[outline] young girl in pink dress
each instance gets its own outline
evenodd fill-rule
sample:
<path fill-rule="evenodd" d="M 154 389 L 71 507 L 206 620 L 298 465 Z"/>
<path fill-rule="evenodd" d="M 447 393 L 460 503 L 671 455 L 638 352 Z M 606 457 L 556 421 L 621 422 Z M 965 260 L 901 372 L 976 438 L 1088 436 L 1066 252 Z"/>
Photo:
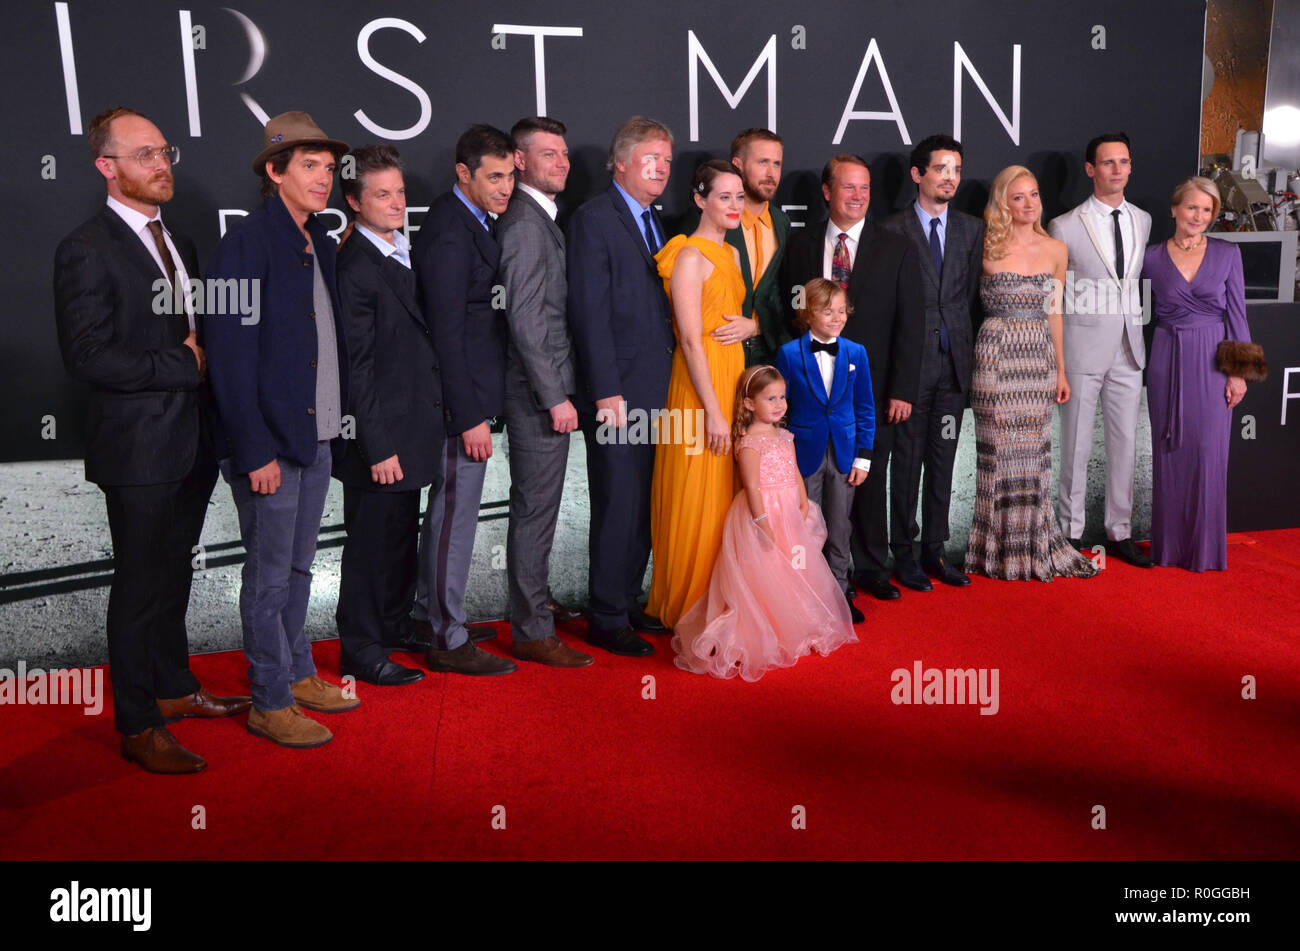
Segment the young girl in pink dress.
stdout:
<path fill-rule="evenodd" d="M 823 656 L 845 643 L 856 642 L 848 605 L 821 552 L 828 533 L 819 507 L 808 500 L 796 459 L 792 434 L 780 426 L 786 411 L 786 383 L 774 366 L 757 366 L 747 369 L 738 382 L 733 439 L 743 488 L 728 511 L 721 550 L 714 566 L 707 595 L 696 602 L 678 621 L 672 641 L 677 666 L 689 671 L 756 681 L 770 668 L 790 666 L 814 649 Z"/>

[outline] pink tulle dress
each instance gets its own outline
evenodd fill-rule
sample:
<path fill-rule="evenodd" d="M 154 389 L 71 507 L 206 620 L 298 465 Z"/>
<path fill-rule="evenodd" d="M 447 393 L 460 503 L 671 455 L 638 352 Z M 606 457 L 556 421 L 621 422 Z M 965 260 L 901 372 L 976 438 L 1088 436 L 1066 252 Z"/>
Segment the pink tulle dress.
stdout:
<path fill-rule="evenodd" d="M 845 643 L 857 643 L 847 603 L 821 552 L 828 533 L 819 507 L 810 501 L 806 520 L 800 513 L 800 479 L 791 432 L 782 429 L 771 435 L 744 435 L 735 449 L 753 449 L 760 453 L 759 479 L 764 508 L 776 540 L 775 545 L 754 523 L 744 490 L 737 495 L 727 515 L 721 549 L 711 575 L 709 590 L 678 620 L 672 641 L 677 667 L 726 679 L 737 675 L 752 683 L 771 668 L 792 666 L 799 658 L 814 650 L 824 656 Z"/>

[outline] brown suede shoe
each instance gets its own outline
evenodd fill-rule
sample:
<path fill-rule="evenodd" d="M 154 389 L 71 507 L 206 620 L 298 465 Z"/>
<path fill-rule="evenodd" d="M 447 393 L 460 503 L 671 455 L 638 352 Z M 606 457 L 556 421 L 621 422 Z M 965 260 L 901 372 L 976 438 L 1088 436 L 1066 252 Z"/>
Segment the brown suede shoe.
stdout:
<path fill-rule="evenodd" d="M 357 698 L 350 699 L 344 696 L 340 688 L 323 680 L 318 676 L 314 675 L 292 685 L 292 693 L 298 705 L 312 711 L 328 713 L 342 712 L 354 709 L 362 702 Z"/>
<path fill-rule="evenodd" d="M 512 650 L 513 656 L 521 660 L 532 661 L 549 666 L 572 668 L 590 666 L 594 661 L 593 657 L 567 646 L 554 635 L 541 640 L 527 641 L 515 640 Z"/>
<path fill-rule="evenodd" d="M 164 774 L 185 774 L 199 772 L 206 768 L 206 761 L 201 757 L 185 749 L 165 727 L 154 727 L 135 735 L 123 735 L 121 741 L 121 754 L 126 760 L 136 763 L 149 772 Z"/>
<path fill-rule="evenodd" d="M 157 704 L 165 723 L 172 723 L 184 717 L 211 718 L 226 717 L 247 711 L 251 705 L 251 697 L 218 697 L 201 687 L 198 691 L 188 696 L 175 699 L 158 699 Z"/>
<path fill-rule="evenodd" d="M 293 748 L 310 748 L 325 744 L 333 738 L 331 731 L 321 724 L 307 716 L 299 706 L 295 704 L 279 710 L 265 712 L 254 707 L 249 713 L 247 728 L 250 733 L 270 740 L 280 745 Z"/>

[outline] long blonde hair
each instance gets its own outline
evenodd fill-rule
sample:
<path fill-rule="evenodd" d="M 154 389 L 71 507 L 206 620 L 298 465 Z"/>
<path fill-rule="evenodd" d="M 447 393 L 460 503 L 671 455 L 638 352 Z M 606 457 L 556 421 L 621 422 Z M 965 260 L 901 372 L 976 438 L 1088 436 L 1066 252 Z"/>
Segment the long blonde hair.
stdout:
<path fill-rule="evenodd" d="M 785 382 L 784 377 L 776 368 L 770 365 L 756 365 L 745 370 L 738 381 L 735 400 L 735 416 L 732 428 L 733 443 L 738 443 L 745 433 L 749 425 L 753 422 L 754 413 L 745 406 L 745 399 L 754 397 L 773 382 Z"/>
<path fill-rule="evenodd" d="M 992 184 L 987 205 L 983 215 L 986 225 L 984 244 L 984 257 L 990 260 L 998 260 L 1006 256 L 1012 233 L 1012 218 L 1006 197 L 1010 184 L 1023 177 L 1029 177 L 1037 186 L 1037 179 L 1028 168 L 1018 165 L 1013 165 L 1001 170 Z M 1047 238 L 1048 234 L 1041 224 L 1041 205 L 1039 219 L 1034 222 L 1034 231 Z"/>

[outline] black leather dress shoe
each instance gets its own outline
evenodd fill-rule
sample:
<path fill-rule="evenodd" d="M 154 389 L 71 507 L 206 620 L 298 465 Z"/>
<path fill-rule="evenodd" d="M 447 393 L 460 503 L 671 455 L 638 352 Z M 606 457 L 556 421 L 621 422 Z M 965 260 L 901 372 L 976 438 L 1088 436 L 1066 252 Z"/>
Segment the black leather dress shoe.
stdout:
<path fill-rule="evenodd" d="M 1146 568 L 1152 568 L 1153 564 L 1149 557 L 1138 548 L 1131 538 L 1115 541 L 1108 541 L 1105 546 L 1107 553 L 1137 567 Z"/>
<path fill-rule="evenodd" d="M 349 675 L 360 681 L 381 686 L 396 686 L 412 684 L 424 679 L 425 672 L 397 664 L 385 658 L 373 664 L 365 665 L 357 664 L 349 660 L 340 659 L 340 674 Z"/>
<path fill-rule="evenodd" d="M 427 620 L 410 619 L 407 636 L 389 646 L 393 649 L 425 653 L 433 648 L 433 635 L 431 623 Z M 478 643 L 497 637 L 497 630 L 489 625 L 470 625 L 466 628 L 471 642 Z"/>
<path fill-rule="evenodd" d="M 922 566 L 925 572 L 939 581 L 950 586 L 967 586 L 971 584 L 971 579 L 964 573 L 953 567 L 946 557 L 924 561 Z"/>
<path fill-rule="evenodd" d="M 667 627 L 659 620 L 650 616 L 639 610 L 629 611 L 629 625 L 635 632 L 658 634 L 669 633 L 671 629 Z"/>
<path fill-rule="evenodd" d="M 917 562 L 911 559 L 906 559 L 895 562 L 894 578 L 901 584 L 913 590 L 927 592 L 932 590 L 932 584 Z"/>
<path fill-rule="evenodd" d="M 654 648 L 652 644 L 638 636 L 631 626 L 616 631 L 608 632 L 589 627 L 587 639 L 592 645 L 622 656 L 646 656 L 654 653 Z"/>
<path fill-rule="evenodd" d="M 582 619 L 584 615 L 582 611 L 563 605 L 553 598 L 547 601 L 545 606 L 552 614 L 554 622 L 558 624 L 568 624 L 576 622 Z"/>
<path fill-rule="evenodd" d="M 876 578 L 874 579 L 863 579 L 858 582 L 859 588 L 879 600 L 886 601 L 901 598 L 901 591 L 886 578 Z"/>
<path fill-rule="evenodd" d="M 849 607 L 851 618 L 854 625 L 860 624 L 865 622 L 865 616 L 861 610 L 855 604 L 853 595 L 846 591 L 846 600 Z"/>

